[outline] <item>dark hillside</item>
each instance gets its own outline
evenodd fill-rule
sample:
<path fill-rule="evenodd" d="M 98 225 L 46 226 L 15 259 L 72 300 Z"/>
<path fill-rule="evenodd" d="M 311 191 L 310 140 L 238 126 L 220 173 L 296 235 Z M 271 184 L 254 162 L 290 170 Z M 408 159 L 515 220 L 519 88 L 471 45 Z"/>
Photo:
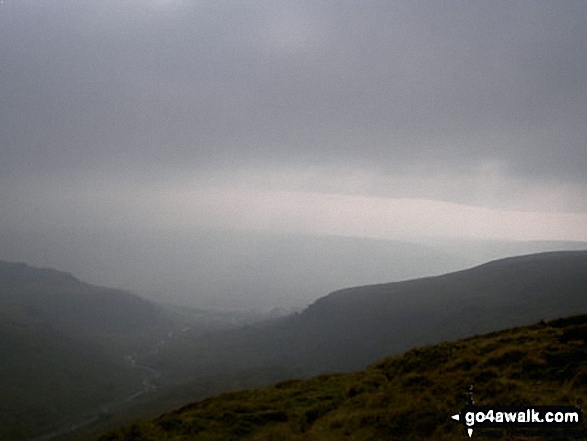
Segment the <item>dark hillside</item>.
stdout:
<path fill-rule="evenodd" d="M 128 332 L 140 332 L 150 329 L 164 327 L 170 325 L 170 319 L 159 307 L 133 294 L 124 291 L 90 285 L 82 282 L 70 274 L 50 269 L 38 269 L 22 263 L 0 262 L 0 293 L 1 309 L 8 308 L 19 311 L 21 317 L 42 321 L 55 328 L 67 333 L 78 334 L 90 334 L 94 332 L 105 334 L 118 334 Z"/>
<path fill-rule="evenodd" d="M 267 387 L 225 394 L 188 405 L 150 421 L 136 423 L 102 436 L 99 441 L 171 440 L 328 440 L 445 440 L 468 439 L 464 427 L 449 418 L 465 406 L 467 385 L 473 385 L 476 405 L 523 406 L 554 405 L 582 405 L 587 397 L 587 316 L 583 315 L 474 337 L 459 341 L 414 349 L 404 354 L 384 359 L 361 372 L 325 375 L 308 380 L 290 380 Z M 522 435 L 509 429 L 495 430 L 487 435 L 475 434 L 475 439 L 540 440 L 587 439 L 587 427 L 583 425 L 570 431 L 552 430 L 533 430 Z"/>
<path fill-rule="evenodd" d="M 142 376 L 122 356 L 150 347 L 170 327 L 171 319 L 160 308 L 130 293 L 86 284 L 67 273 L 49 269 L 34 268 L 22 263 L 0 262 L 0 391 L 0 439 L 24 439 L 49 432 L 64 426 L 76 423 L 111 402 L 128 397 L 144 388 Z"/>
<path fill-rule="evenodd" d="M 19 323 L 0 315 L 0 387 L 2 391 L 0 395 L 0 439 L 13 440 L 26 439 L 32 436 L 49 432 L 62 425 L 72 423 L 78 418 L 115 398 L 131 394 L 140 387 L 140 382 L 121 362 L 117 362 L 98 348 L 71 340 L 62 334 L 46 328 L 39 328 L 29 324 Z"/>
<path fill-rule="evenodd" d="M 394 283 L 352 288 L 334 292 L 311 305 L 299 318 L 308 336 L 312 335 L 317 354 L 332 354 L 343 359 L 348 352 L 348 344 L 357 343 L 354 354 L 346 363 L 346 368 L 352 369 L 360 367 L 357 358 L 380 357 L 386 353 L 404 350 L 414 346 L 458 338 L 477 333 L 486 332 L 520 324 L 528 324 L 538 320 L 580 313 L 587 311 L 587 251 L 545 253 L 497 260 L 471 269 L 440 276 Z M 321 356 L 327 368 L 337 368 L 326 360 L 327 356 Z"/>
<path fill-rule="evenodd" d="M 587 251 L 545 253 L 498 260 L 471 269 L 439 276 L 393 283 L 350 288 L 332 293 L 318 300 L 301 313 L 271 323 L 201 337 L 188 335 L 168 346 L 152 361 L 161 369 L 179 376 L 187 377 L 260 366 L 279 365 L 295 368 L 308 373 L 359 369 L 388 354 L 398 353 L 416 346 L 460 338 L 471 335 L 587 311 Z"/>

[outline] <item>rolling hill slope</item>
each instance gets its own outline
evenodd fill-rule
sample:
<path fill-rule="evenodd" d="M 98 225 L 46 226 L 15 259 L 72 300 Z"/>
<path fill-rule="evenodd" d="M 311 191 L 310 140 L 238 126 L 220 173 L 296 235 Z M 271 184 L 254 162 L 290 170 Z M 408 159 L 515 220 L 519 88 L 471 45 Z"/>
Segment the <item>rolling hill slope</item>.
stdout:
<path fill-rule="evenodd" d="M 108 344 L 112 348 L 111 340 L 121 336 L 144 334 L 148 331 L 159 331 L 163 328 L 169 327 L 171 320 L 169 316 L 162 308 L 131 293 L 114 289 L 86 284 L 68 273 L 50 269 L 42 269 L 31 267 L 23 263 L 0 262 L 0 310 L 9 310 L 12 315 L 22 321 L 37 321 L 68 335 L 98 340 L 110 337 Z"/>
<path fill-rule="evenodd" d="M 151 363 L 177 377 L 191 377 L 271 365 L 287 366 L 308 374 L 359 369 L 386 355 L 397 353 L 414 347 L 530 323 L 540 320 L 587 312 L 587 251 L 545 253 L 502 259 L 470 269 L 435 277 L 345 289 L 330 294 L 318 300 L 302 312 L 273 322 L 204 336 L 186 336 L 169 344 Z"/>
<path fill-rule="evenodd" d="M 0 262 L 0 391 L 0 439 L 22 439 L 51 431 L 58 427 L 70 423 L 105 404 L 129 395 L 141 389 L 142 378 L 123 360 L 123 355 L 150 346 L 171 324 L 170 318 L 158 307 L 130 293 L 85 284 L 69 274 L 53 270 L 33 268 L 21 263 Z"/>
<path fill-rule="evenodd" d="M 290 380 L 267 387 L 224 394 L 188 405 L 150 421 L 136 423 L 102 436 L 99 441 L 171 440 L 327 440 L 444 440 L 467 439 L 464 428 L 450 418 L 466 404 L 468 384 L 474 386 L 476 405 L 498 406 L 581 405 L 587 396 L 587 314 L 499 332 L 458 341 L 413 349 L 405 354 L 387 358 L 361 372 L 325 375 L 307 380 Z M 501 429 L 482 436 L 474 435 L 478 439 L 540 440 L 551 439 L 587 439 L 587 428 L 584 424 L 569 431 L 539 429 L 518 436 L 509 429 Z"/>

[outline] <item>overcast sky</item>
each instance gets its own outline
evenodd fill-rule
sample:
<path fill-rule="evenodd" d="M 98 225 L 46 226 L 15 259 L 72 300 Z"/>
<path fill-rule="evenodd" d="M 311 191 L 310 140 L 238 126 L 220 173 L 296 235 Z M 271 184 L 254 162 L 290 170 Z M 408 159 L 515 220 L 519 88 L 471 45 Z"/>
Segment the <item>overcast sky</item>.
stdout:
<path fill-rule="evenodd" d="M 151 227 L 161 231 L 185 228 L 219 228 L 399 239 L 436 236 L 510 239 L 587 240 L 587 1 L 383 1 L 61 0 L 5 0 L 0 7 L 0 219 L 4 226 L 37 231 L 49 225 Z"/>

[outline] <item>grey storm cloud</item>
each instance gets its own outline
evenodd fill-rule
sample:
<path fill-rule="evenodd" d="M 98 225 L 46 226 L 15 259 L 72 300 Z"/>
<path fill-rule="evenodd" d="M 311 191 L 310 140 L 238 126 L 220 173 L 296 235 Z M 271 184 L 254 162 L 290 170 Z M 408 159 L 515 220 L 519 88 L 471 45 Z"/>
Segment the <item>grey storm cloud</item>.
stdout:
<path fill-rule="evenodd" d="M 251 1 L 247 2 L 159 0 L 119 1 L 11 0 L 0 8 L 0 156 L 0 176 L 15 178 L 38 174 L 60 174 L 72 171 L 120 169 L 139 174 L 160 167 L 171 170 L 210 168 L 216 165 L 262 164 L 317 164 L 354 165 L 389 172 L 427 166 L 451 170 L 470 167 L 484 161 L 495 161 L 513 176 L 586 185 L 587 93 L 587 3 L 580 1 L 389 2 L 385 1 Z"/>
<path fill-rule="evenodd" d="M 126 287 L 186 303 L 299 305 L 333 289 L 355 284 L 376 283 L 443 272 L 504 255 L 503 251 L 482 254 L 482 243 L 500 240 L 585 241 L 587 237 L 587 2 L 543 0 L 418 1 L 360 0 L 5 0 L 0 3 L 0 258 L 67 270 L 93 283 Z M 466 251 L 467 259 L 454 259 L 460 252 L 427 253 L 431 239 Z M 514 247 L 518 254 L 563 246 L 559 243 L 529 247 L 522 241 Z M 414 253 L 396 240 L 427 244 Z"/>

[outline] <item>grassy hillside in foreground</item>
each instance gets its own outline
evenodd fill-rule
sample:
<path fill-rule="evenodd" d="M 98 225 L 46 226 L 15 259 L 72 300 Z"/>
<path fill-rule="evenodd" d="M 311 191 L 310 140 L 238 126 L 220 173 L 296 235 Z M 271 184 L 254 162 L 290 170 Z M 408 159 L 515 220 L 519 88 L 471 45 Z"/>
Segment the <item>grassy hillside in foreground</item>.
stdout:
<path fill-rule="evenodd" d="M 323 375 L 306 381 L 298 380 L 285 381 L 272 386 L 225 394 L 191 404 L 150 421 L 136 423 L 102 436 L 99 441 L 158 440 L 342 440 L 445 440 L 468 439 L 461 425 L 449 418 L 465 405 L 467 384 L 474 384 L 476 405 L 524 406 L 529 405 L 575 405 L 587 399 L 587 314 L 474 337 L 463 340 L 414 349 L 401 355 L 387 358 L 358 373 Z M 587 439 L 587 428 L 583 425 L 571 433 L 537 431 L 532 437 L 517 437 L 503 430 L 491 439 Z M 483 436 L 473 435 L 478 439 L 488 439 Z"/>

